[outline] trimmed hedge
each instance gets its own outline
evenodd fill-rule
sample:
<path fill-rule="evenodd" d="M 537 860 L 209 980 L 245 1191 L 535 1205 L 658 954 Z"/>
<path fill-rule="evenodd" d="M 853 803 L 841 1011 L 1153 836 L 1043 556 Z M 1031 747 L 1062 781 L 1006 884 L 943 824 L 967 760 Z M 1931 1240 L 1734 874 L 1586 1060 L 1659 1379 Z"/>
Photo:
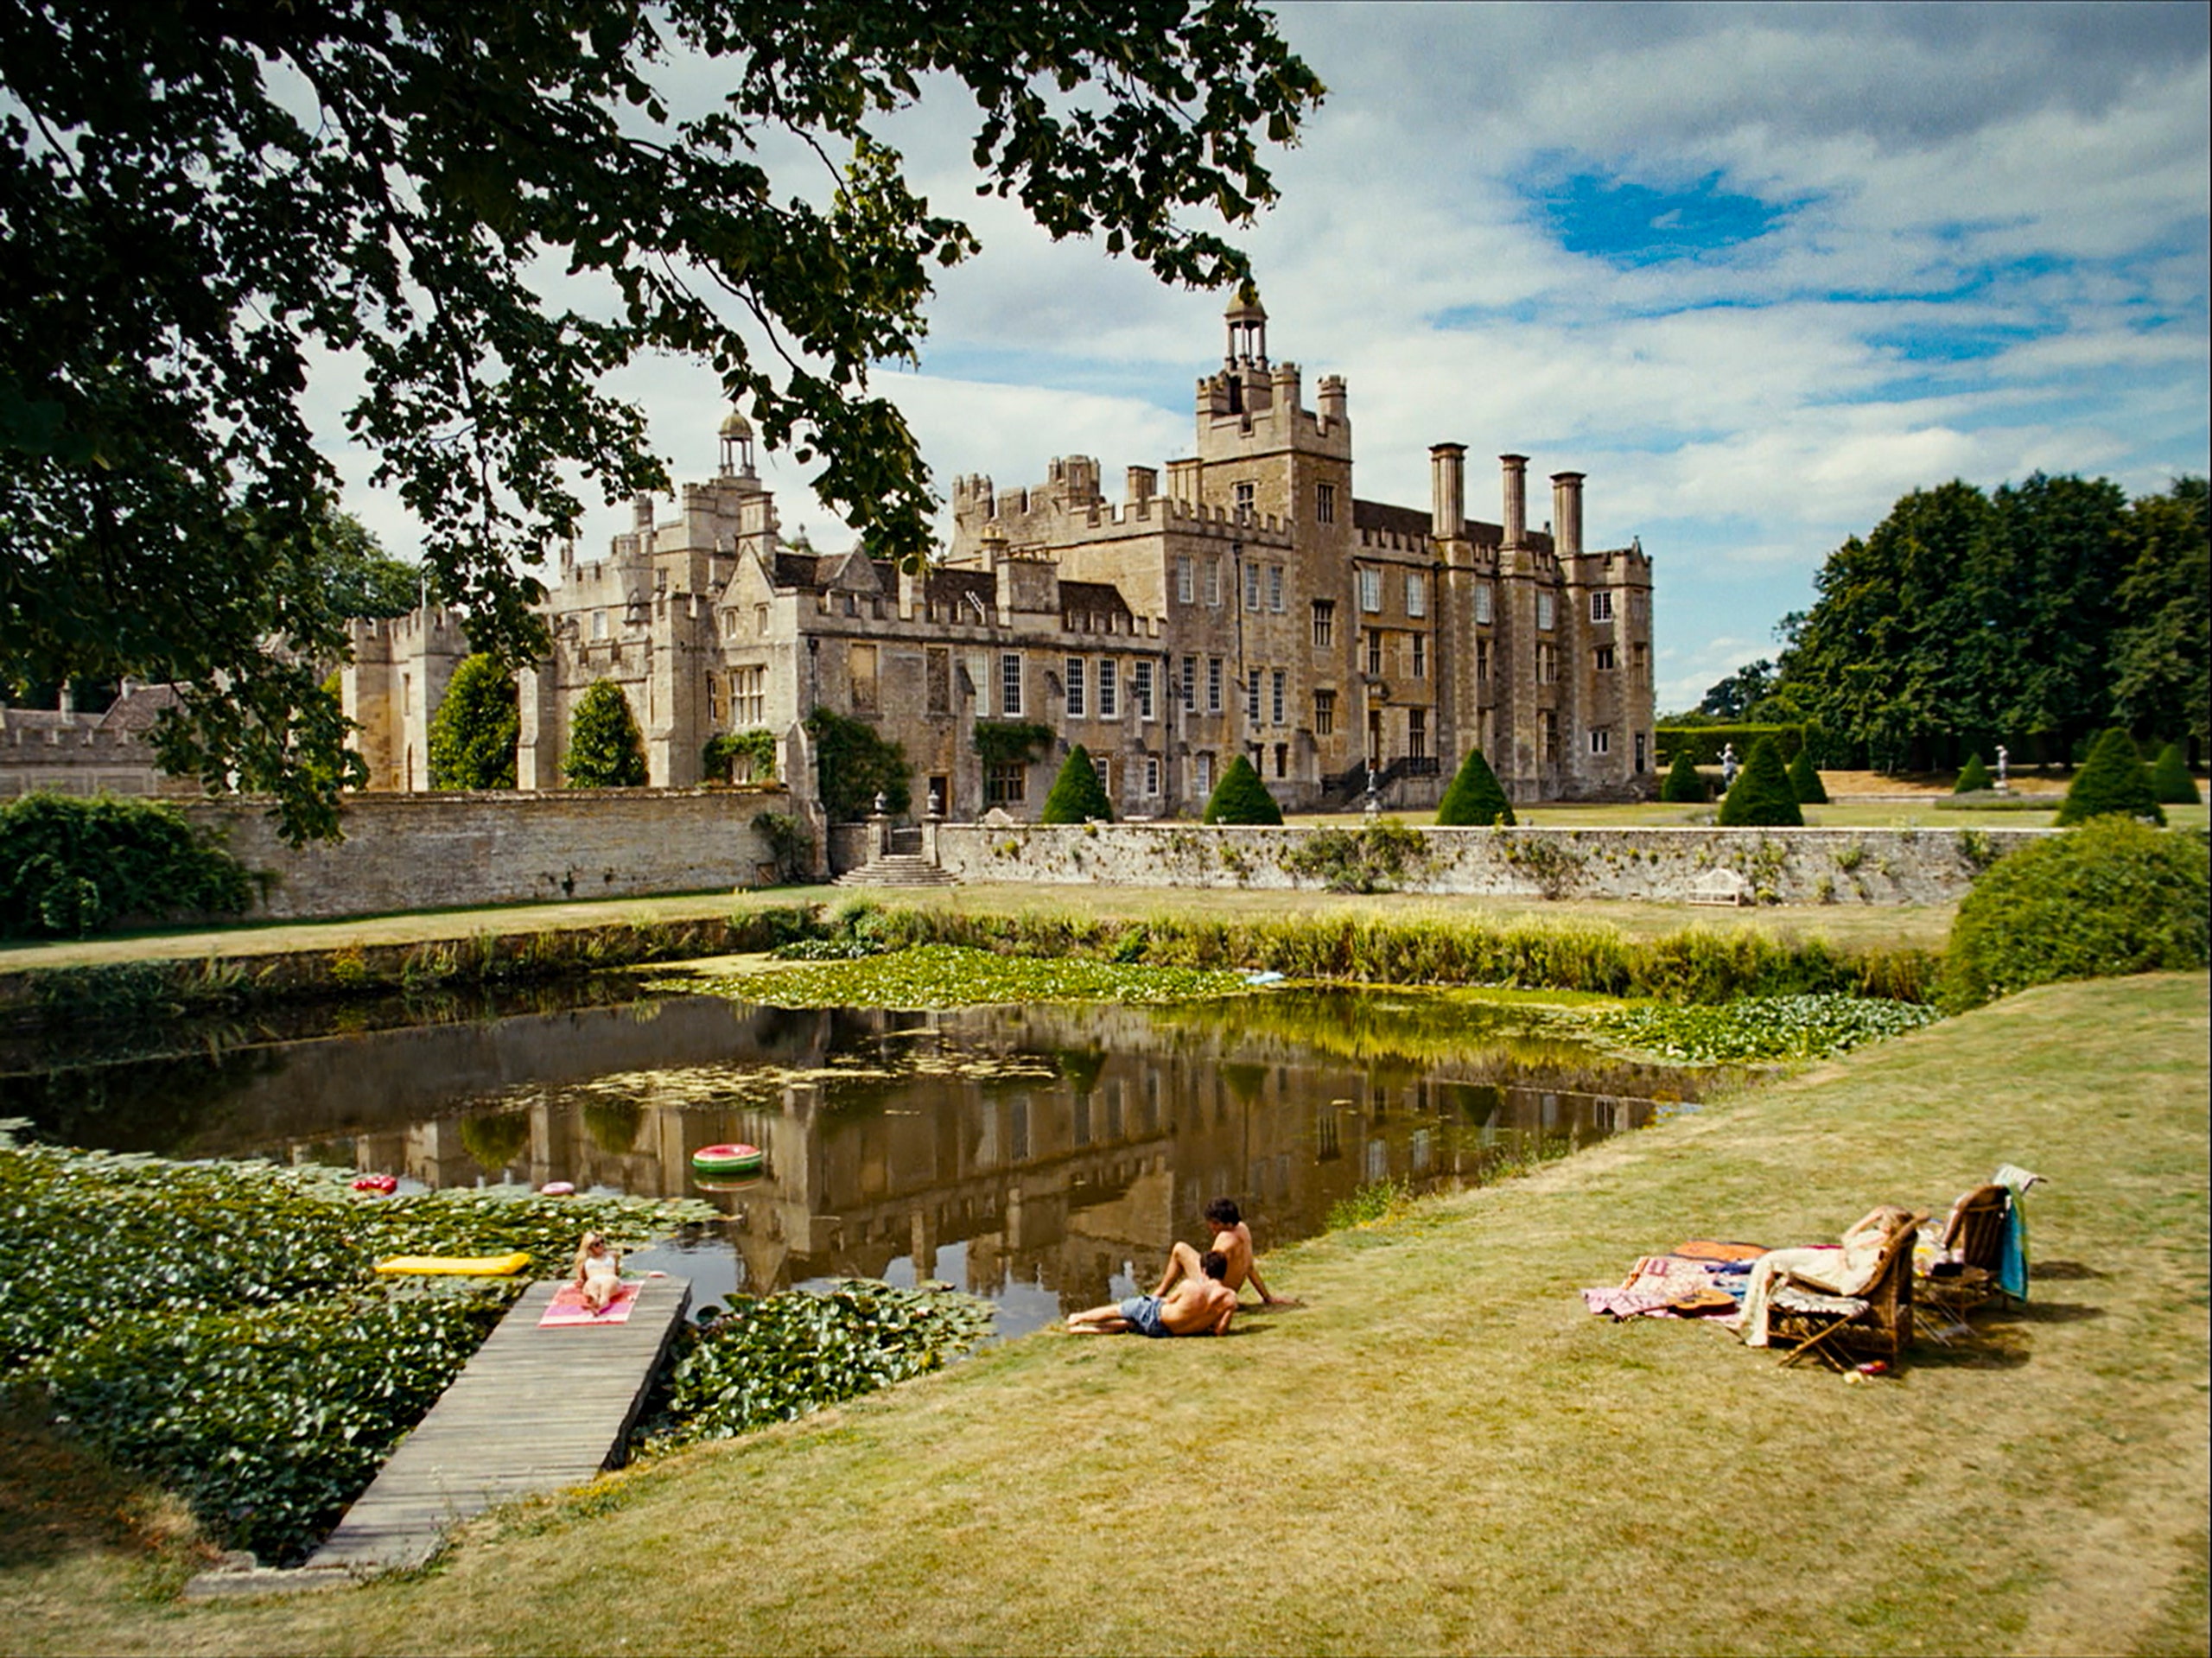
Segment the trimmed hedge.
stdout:
<path fill-rule="evenodd" d="M 2064 980 L 2110 976 L 2154 970 L 2202 969 L 2208 962 L 2208 848 L 2204 836 L 2159 831 L 2121 816 L 2107 815 L 2068 835 L 2044 840 L 2003 859 L 1980 878 L 1959 910 L 1943 960 L 1937 999 L 1948 1010 L 1961 1010 L 2035 985 Z"/>
<path fill-rule="evenodd" d="M 1479 749 L 1472 746 L 1440 801 L 1435 822 L 1440 826 L 1471 826 L 1514 825 L 1516 820 L 1511 806 L 1494 772 Z"/>
<path fill-rule="evenodd" d="M 578 702 L 573 717 L 569 750 L 561 765 L 563 777 L 571 788 L 639 787 L 647 782 L 647 770 L 641 734 L 625 694 L 612 680 L 602 677 L 593 682 Z"/>
<path fill-rule="evenodd" d="M 1771 737 L 1763 736 L 1753 743 L 1749 757 L 1720 804 L 1716 820 L 1722 827 L 1802 827 L 1802 813 L 1777 744 Z"/>
<path fill-rule="evenodd" d="M 1677 751 L 1662 783 L 1660 797 L 1662 802 L 1676 804 L 1702 804 L 1709 801 L 1711 795 L 1709 785 L 1693 760 L 1688 747 Z"/>
<path fill-rule="evenodd" d="M 1281 825 L 1283 821 L 1281 810 L 1245 756 L 1240 754 L 1232 760 L 1217 783 L 1203 811 L 1202 822 L 1208 824 L 1257 825 Z"/>
<path fill-rule="evenodd" d="M 1994 788 L 1993 779 L 1977 752 L 1971 753 L 1959 772 L 1953 791 L 1954 794 L 1970 794 L 1989 791 Z"/>
<path fill-rule="evenodd" d="M 2194 805 L 2202 804 L 2202 797 L 2193 777 L 2189 771 L 2178 743 L 2169 743 L 2160 753 L 2152 768 L 2153 791 L 2160 804 L 2181 804 Z"/>
<path fill-rule="evenodd" d="M 1064 762 L 1046 801 L 1039 822 L 1044 824 L 1079 825 L 1090 821 L 1111 822 L 1113 816 L 1111 805 L 1093 759 L 1083 744 L 1074 744 Z"/>
<path fill-rule="evenodd" d="M 1808 728 L 1801 724 L 1758 724 L 1739 723 L 1691 726 L 1660 725 L 1655 729 L 1655 743 L 1659 759 L 1670 762 L 1675 755 L 1688 753 L 1694 765 L 1719 765 L 1723 747 L 1732 744 L 1744 755 L 1763 738 L 1774 740 L 1785 763 L 1807 746 Z"/>
<path fill-rule="evenodd" d="M 514 677 L 490 656 L 479 653 L 467 657 L 456 669 L 429 727 L 429 779 L 432 789 L 511 790 L 517 785 L 517 748 L 519 730 L 518 695 Z"/>
<path fill-rule="evenodd" d="M 2055 821 L 2058 827 L 2072 827 L 2104 816 L 2120 816 L 2142 819 L 2162 825 L 2166 821 L 2148 767 L 2144 765 L 2127 732 L 2114 727 L 2098 738 L 2082 769 L 2076 773 Z"/>
<path fill-rule="evenodd" d="M 1801 804 L 1829 804 L 1829 797 L 1813 760 L 1809 748 L 1802 748 L 1787 769 L 1787 773 L 1796 796 Z"/>

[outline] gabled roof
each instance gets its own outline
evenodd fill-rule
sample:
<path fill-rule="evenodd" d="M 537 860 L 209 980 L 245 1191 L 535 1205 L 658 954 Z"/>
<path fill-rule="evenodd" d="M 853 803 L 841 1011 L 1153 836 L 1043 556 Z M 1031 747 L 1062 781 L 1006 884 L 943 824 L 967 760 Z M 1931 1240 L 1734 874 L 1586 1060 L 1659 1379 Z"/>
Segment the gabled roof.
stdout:
<path fill-rule="evenodd" d="M 1353 505 L 1353 522 L 1355 529 L 1392 533 L 1410 538 L 1424 540 L 1429 537 L 1433 523 L 1432 514 L 1427 511 L 1355 499 Z M 1464 520 L 1464 532 L 1467 540 L 1478 546 L 1496 549 L 1503 546 L 1504 532 L 1501 524 L 1470 518 Z M 1554 543 L 1550 533 L 1531 530 L 1526 537 L 1529 545 L 1538 550 L 1551 550 Z"/>
<path fill-rule="evenodd" d="M 1133 614 L 1131 608 L 1114 585 L 1108 583 L 1063 580 L 1058 583 L 1061 611 L 1068 614 Z"/>

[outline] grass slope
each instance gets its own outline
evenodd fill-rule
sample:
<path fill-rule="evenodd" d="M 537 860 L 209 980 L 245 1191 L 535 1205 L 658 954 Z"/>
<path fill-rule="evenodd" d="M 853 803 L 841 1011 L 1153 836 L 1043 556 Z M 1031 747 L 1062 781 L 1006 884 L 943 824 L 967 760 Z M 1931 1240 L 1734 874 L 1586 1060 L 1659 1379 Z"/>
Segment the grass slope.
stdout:
<path fill-rule="evenodd" d="M 1309 1305 L 1248 1321 L 1225 1343 L 1040 1336 L 800 1424 L 648 1465 L 563 1500 L 478 1524 L 445 1565 L 422 1578 L 292 1602 L 185 1608 L 143 1598 L 161 1572 L 119 1544 L 0 1563 L 0 1604 L 13 1651 L 2203 1651 L 2207 1483 L 2207 978 L 2177 975 L 2047 988 L 1821 1066 L 1493 1189 L 1416 1206 L 1406 1218 L 1271 1254 L 1269 1282 Z M 1782 1242 L 1826 1239 L 1878 1200 L 1942 1204 L 2009 1159 L 2051 1178 L 2030 1200 L 2039 1277 L 2028 1312 L 1990 1319 L 1974 1349 L 1919 1348 L 1899 1379 L 1857 1387 L 1741 1349 L 1707 1326 L 1589 1318 L 1573 1290 L 1619 1279 L 1635 1255 L 1700 1234 Z"/>

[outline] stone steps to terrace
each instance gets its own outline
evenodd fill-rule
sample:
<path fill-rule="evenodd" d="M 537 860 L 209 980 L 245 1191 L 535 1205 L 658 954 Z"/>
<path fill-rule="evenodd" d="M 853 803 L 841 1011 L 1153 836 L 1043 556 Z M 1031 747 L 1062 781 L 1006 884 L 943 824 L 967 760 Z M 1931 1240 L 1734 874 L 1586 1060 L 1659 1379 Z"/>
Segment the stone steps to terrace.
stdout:
<path fill-rule="evenodd" d="M 837 877 L 835 884 L 842 886 L 905 887 L 948 886 L 957 884 L 957 877 L 916 854 L 887 853 L 880 855 Z"/>

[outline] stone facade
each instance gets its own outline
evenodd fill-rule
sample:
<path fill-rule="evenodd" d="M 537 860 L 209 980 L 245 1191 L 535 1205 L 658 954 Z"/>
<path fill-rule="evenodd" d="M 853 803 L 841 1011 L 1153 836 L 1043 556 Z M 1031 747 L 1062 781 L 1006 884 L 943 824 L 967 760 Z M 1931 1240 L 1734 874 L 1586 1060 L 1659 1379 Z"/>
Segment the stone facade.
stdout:
<path fill-rule="evenodd" d="M 1629 797 L 1652 783 L 1651 566 L 1640 548 L 1583 549 L 1581 473 L 1554 473 L 1551 524 L 1528 528 L 1523 456 L 1503 456 L 1501 524 L 1466 517 L 1463 447 L 1436 446 L 1427 511 L 1357 499 L 1345 382 L 1325 376 L 1306 408 L 1298 366 L 1268 360 L 1264 310 L 1249 295 L 1229 307 L 1224 366 L 1198 382 L 1195 454 L 1128 471 L 1123 500 L 1107 501 L 1093 458 L 1056 458 L 1043 486 L 1001 492 L 988 477 L 954 481 L 952 543 L 930 570 L 907 575 L 855 552 L 825 556 L 785 544 L 741 416 L 724 422 L 718 476 L 683 486 L 676 518 L 658 523 L 650 498 L 600 563 L 564 556 L 549 606 L 554 653 L 522 678 L 518 784 L 525 790 L 556 789 L 570 709 L 595 678 L 620 685 L 645 736 L 651 782 L 680 788 L 702 778 L 704 746 L 715 734 L 762 728 L 777 734 L 784 777 L 810 770 L 801 723 L 818 706 L 866 721 L 906 749 L 916 808 L 968 820 L 993 807 L 1033 818 L 1065 754 L 1080 742 L 1100 766 L 1120 816 L 1195 816 L 1230 759 L 1245 753 L 1287 808 L 1353 804 L 1374 779 L 1390 804 L 1431 805 L 1468 747 L 1480 746 L 1516 801 Z M 466 645 L 437 612 L 357 627 L 344 691 L 378 790 L 426 787 L 427 722 Z M 1045 727 L 1024 764 L 976 740 L 979 721 Z"/>
<path fill-rule="evenodd" d="M 80 797 L 105 793 L 124 796 L 195 796 L 200 791 L 197 778 L 168 777 L 158 768 L 150 734 L 161 710 L 175 703 L 175 692 L 168 685 L 147 686 L 126 680 L 116 702 L 99 712 L 77 710 L 67 704 L 56 710 L 17 708 L 0 704 L 0 800 L 39 791 Z"/>

